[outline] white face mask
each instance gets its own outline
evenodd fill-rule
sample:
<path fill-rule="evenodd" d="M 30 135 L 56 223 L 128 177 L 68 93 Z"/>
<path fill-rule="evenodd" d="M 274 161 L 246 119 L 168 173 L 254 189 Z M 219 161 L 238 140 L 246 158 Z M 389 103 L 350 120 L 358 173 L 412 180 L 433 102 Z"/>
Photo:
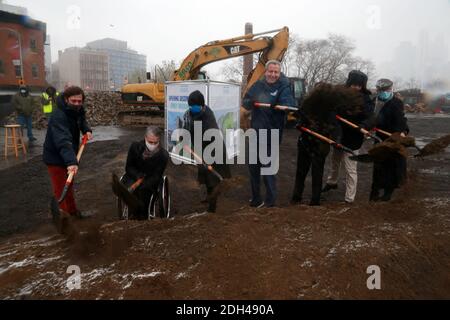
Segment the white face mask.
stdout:
<path fill-rule="evenodd" d="M 146 142 L 146 146 L 149 151 L 153 152 L 158 149 L 159 145 L 159 143 L 157 144 L 151 144 L 146 141 L 145 144 Z"/>

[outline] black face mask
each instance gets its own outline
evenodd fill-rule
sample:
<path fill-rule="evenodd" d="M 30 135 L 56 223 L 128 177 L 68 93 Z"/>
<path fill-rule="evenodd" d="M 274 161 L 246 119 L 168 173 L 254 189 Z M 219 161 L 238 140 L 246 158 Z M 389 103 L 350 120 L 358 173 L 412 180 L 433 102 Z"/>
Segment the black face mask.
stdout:
<path fill-rule="evenodd" d="M 78 112 L 79 111 L 82 109 L 83 105 L 75 105 L 68 103 L 67 102 L 67 106 L 71 109 Z"/>

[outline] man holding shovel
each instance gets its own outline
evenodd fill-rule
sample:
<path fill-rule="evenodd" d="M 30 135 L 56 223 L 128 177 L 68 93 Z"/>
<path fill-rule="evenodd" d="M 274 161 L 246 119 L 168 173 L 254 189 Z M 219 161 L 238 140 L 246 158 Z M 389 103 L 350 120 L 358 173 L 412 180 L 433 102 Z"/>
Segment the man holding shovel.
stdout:
<path fill-rule="evenodd" d="M 263 179 L 266 189 L 266 193 L 265 200 L 263 201 L 260 188 L 261 182 L 262 169 L 271 165 L 261 163 L 260 155 L 261 143 L 265 143 L 263 136 L 267 134 L 266 145 L 267 143 L 267 156 L 273 159 L 278 157 L 278 154 L 270 154 L 273 146 L 281 144 L 283 132 L 286 122 L 286 112 L 276 107 L 283 106 L 293 107 L 295 104 L 289 81 L 281 72 L 281 62 L 274 60 L 269 60 L 266 65 L 264 78 L 256 82 L 249 90 L 243 99 L 243 106 L 247 111 L 251 112 L 251 128 L 256 131 L 257 139 L 257 144 L 249 146 L 248 154 L 253 153 L 258 154 L 257 163 L 249 164 L 252 195 L 249 206 L 258 208 L 265 207 L 274 207 L 277 199 L 277 188 L 276 175 L 263 175 Z M 272 141 L 272 132 L 279 132 L 279 141 Z M 264 108 L 256 107 L 260 104 L 268 104 L 271 108 Z"/>
<path fill-rule="evenodd" d="M 148 215 L 148 208 L 150 201 L 151 195 L 157 191 L 159 185 L 163 179 L 163 175 L 168 163 L 169 157 L 169 153 L 161 146 L 161 138 L 163 131 L 159 128 L 155 126 L 150 126 L 147 129 L 143 140 L 134 143 L 130 146 L 126 163 L 126 173 L 122 181 L 126 187 L 135 186 L 133 193 L 139 201 L 133 212 L 129 212 L 132 218 L 141 219 L 147 219 Z"/>
<path fill-rule="evenodd" d="M 227 155 L 225 145 L 223 141 L 214 141 L 215 144 L 219 143 L 223 144 L 223 154 L 221 158 L 221 163 L 211 163 L 205 164 L 202 158 L 196 154 L 191 146 L 186 145 L 184 149 L 188 151 L 199 162 L 198 169 L 198 183 L 206 185 L 207 196 L 206 201 L 202 201 L 208 203 L 208 207 L 207 212 L 212 213 L 216 213 L 217 199 L 219 195 L 218 189 L 222 179 L 227 179 L 231 178 L 231 175 L 229 167 L 226 163 Z M 194 91 L 189 96 L 188 101 L 189 109 L 184 115 L 184 122 L 183 129 L 189 131 L 191 138 L 191 142 L 195 141 L 195 123 L 200 121 L 202 130 L 201 134 L 202 148 L 202 154 L 213 141 L 205 141 L 203 139 L 205 132 L 211 129 L 219 130 L 219 128 L 213 112 L 205 103 L 205 99 L 203 95 L 200 91 Z M 220 156 L 214 153 L 212 156 L 216 158 Z"/>
<path fill-rule="evenodd" d="M 346 177 L 345 184 L 346 188 L 345 199 L 345 203 L 353 203 L 356 195 L 358 178 L 357 169 L 357 162 L 350 160 L 350 154 L 338 149 L 334 149 L 332 154 L 331 171 L 325 187 L 322 192 L 327 192 L 338 187 L 339 171 L 343 163 Z M 354 115 L 346 114 L 341 114 L 342 117 L 356 124 L 363 129 L 369 130 L 373 127 L 374 115 L 374 110 L 375 106 L 373 101 L 370 97 L 371 93 L 367 88 L 368 76 L 362 72 L 355 69 L 349 73 L 346 86 L 360 93 L 363 97 L 364 101 L 364 105 L 360 112 Z M 342 131 L 341 143 L 355 152 L 361 148 L 365 137 L 360 131 L 355 129 L 344 123 L 340 123 Z"/>
<path fill-rule="evenodd" d="M 400 154 L 393 154 L 391 157 L 383 161 L 377 161 L 374 163 L 372 189 L 370 196 L 370 201 L 390 201 L 395 188 L 399 188 L 406 178 L 407 168 L 407 162 L 405 157 Z M 378 100 L 385 103 L 377 115 L 376 124 L 377 129 L 391 133 L 398 133 L 404 138 L 409 132 L 409 128 L 407 124 L 407 120 L 404 114 L 404 105 L 401 100 L 394 96 L 393 89 L 393 82 L 388 79 L 380 79 L 376 84 L 378 96 Z M 377 134 L 383 141 L 389 137 L 378 132 Z M 380 190 L 384 190 L 384 194 L 380 196 Z"/>
<path fill-rule="evenodd" d="M 80 147 L 80 132 L 87 137 L 88 141 L 92 139 L 92 132 L 85 118 L 85 110 L 83 106 L 85 99 L 85 95 L 82 89 L 78 87 L 70 87 L 65 90 L 64 94 L 59 96 L 57 100 L 57 107 L 49 121 L 44 145 L 43 156 L 43 161 L 47 166 L 52 185 L 54 197 L 60 199 L 69 174 L 77 175 L 79 162 L 77 158 L 77 154 Z M 59 205 L 60 210 L 73 217 L 82 218 L 87 217 L 78 210 L 74 200 L 73 185 L 70 185 L 66 196 Z"/>

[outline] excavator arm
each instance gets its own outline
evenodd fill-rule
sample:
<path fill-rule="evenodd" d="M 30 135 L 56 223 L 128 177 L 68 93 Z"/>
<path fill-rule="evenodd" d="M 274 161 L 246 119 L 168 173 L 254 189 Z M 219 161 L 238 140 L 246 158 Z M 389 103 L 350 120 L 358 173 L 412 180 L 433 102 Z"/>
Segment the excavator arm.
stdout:
<path fill-rule="evenodd" d="M 196 79 L 202 67 L 210 63 L 254 53 L 261 53 L 259 62 L 249 78 L 253 84 L 263 75 L 266 62 L 271 59 L 282 59 L 287 49 L 289 40 L 289 29 L 285 26 L 284 28 L 256 34 L 249 34 L 239 37 L 223 40 L 209 42 L 190 53 L 182 63 L 179 69 L 175 71 L 172 81 L 181 81 L 185 80 Z M 260 36 L 278 32 L 275 36 L 271 37 L 260 37 Z"/>

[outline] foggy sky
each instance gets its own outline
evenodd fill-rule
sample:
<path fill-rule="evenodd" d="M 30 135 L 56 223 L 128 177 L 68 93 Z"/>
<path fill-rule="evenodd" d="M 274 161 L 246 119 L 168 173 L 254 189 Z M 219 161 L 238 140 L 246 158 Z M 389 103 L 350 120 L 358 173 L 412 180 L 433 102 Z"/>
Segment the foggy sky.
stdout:
<path fill-rule="evenodd" d="M 47 23 L 48 33 L 51 37 L 52 53 L 52 60 L 56 61 L 58 50 L 73 46 L 84 46 L 87 42 L 108 37 L 127 41 L 130 48 L 147 55 L 148 67 L 163 60 L 181 61 L 190 51 L 207 42 L 242 35 L 245 22 L 253 22 L 255 33 L 288 26 L 291 32 L 303 38 L 324 38 L 331 32 L 345 35 L 353 39 L 359 56 L 370 59 L 376 63 L 378 75 L 389 69 L 388 64 L 394 59 L 396 47 L 406 41 L 418 46 L 420 34 L 426 31 L 432 42 L 436 38 L 444 39 L 446 60 L 449 61 L 450 31 L 450 0 L 302 0 L 298 1 L 238 0 L 219 1 L 205 0 L 168 0 L 164 1 L 146 0 L 101 0 L 97 1 L 85 0 L 7 0 L 3 3 L 26 7 L 33 18 Z M 81 10 L 79 22 L 80 28 L 73 27 L 74 11 L 70 11 L 73 4 Z"/>

